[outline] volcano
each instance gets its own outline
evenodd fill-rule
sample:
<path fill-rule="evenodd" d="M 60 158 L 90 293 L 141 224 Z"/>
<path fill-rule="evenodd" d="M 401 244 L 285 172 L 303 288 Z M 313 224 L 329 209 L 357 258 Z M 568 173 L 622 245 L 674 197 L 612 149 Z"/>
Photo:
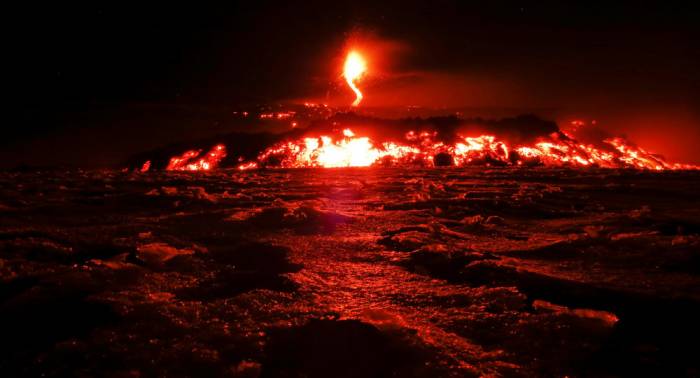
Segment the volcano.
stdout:
<path fill-rule="evenodd" d="M 696 165 L 671 162 L 621 137 L 607 135 L 595 121 L 576 120 L 564 126 L 531 114 L 501 118 L 466 118 L 458 112 L 392 117 L 384 110 L 360 107 L 363 96 L 356 84 L 367 68 L 355 55 L 346 79 L 358 96 L 349 109 L 309 103 L 256 107 L 231 114 L 250 124 L 253 131 L 226 133 L 203 139 L 194 139 L 135 154 L 117 168 L 94 170 L 26 169 L 1 172 L 0 281 L 0 369 L 10 375 L 154 375 L 276 377 L 452 376 L 690 374 L 700 372 L 693 344 L 700 335 L 697 319 L 700 315 L 700 209 L 697 205 L 700 171 Z M 267 123 L 273 131 L 255 132 L 255 123 Z M 598 136 L 578 140 L 577 133 Z"/>
<path fill-rule="evenodd" d="M 151 166 L 151 161 L 157 161 L 156 169 L 175 170 L 207 170 L 219 167 L 236 167 L 240 169 L 317 167 L 322 168 L 382 166 L 412 167 L 461 166 L 476 165 L 627 168 L 659 170 L 697 170 L 696 165 L 668 162 L 663 156 L 649 152 L 620 137 L 608 137 L 590 144 L 579 142 L 571 132 L 564 131 L 554 122 L 543 120 L 534 115 L 528 115 L 492 120 L 477 118 L 464 120 L 453 114 L 444 116 L 390 119 L 326 109 L 328 116 L 322 117 L 288 111 L 259 114 L 260 119 L 268 118 L 293 124 L 292 130 L 275 134 L 246 134 L 236 133 L 202 141 L 189 141 L 190 149 L 171 158 L 174 148 L 186 148 L 181 145 L 143 153 L 133 157 L 125 164 L 131 168 Z M 227 145 L 229 150 L 239 153 L 225 160 Z M 586 126 L 585 122 L 577 120 L 571 123 L 577 128 Z M 209 152 L 202 156 L 205 146 L 216 143 Z M 297 127 L 301 122 L 308 127 Z"/>
<path fill-rule="evenodd" d="M 12 171 L 2 173 L 2 272 L 0 318 L 4 334 L 0 364 L 3 370 L 17 375 L 94 372 L 161 374 L 259 376 L 313 376 L 616 375 L 699 371 L 694 351 L 685 347 L 700 335 L 696 317 L 700 316 L 700 214 L 696 205 L 700 174 L 695 166 L 672 163 L 618 137 L 586 144 L 553 122 L 529 115 L 493 120 L 448 116 L 389 118 L 324 108 L 321 114 L 281 109 L 274 113 L 245 112 L 254 119 L 269 119 L 290 129 L 276 133 L 233 133 L 182 143 L 135 155 L 119 169 Z"/>
<path fill-rule="evenodd" d="M 12 35 L 21 48 L 6 55 L 22 63 L 9 71 L 21 84 L 8 90 L 14 100 L 0 150 L 0 377 L 311 377 L 553 377 L 700 376 L 700 181 L 697 30 L 697 14 L 674 5 L 572 4 L 521 1 L 513 5 L 444 1 L 363 4 L 357 2 L 228 2 L 218 5 L 54 5 L 52 10 L 33 4 Z"/>

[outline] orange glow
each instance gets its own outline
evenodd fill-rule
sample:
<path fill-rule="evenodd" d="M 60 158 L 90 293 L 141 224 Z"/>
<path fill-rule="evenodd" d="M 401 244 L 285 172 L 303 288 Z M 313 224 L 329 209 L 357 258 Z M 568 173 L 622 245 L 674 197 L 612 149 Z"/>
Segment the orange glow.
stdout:
<path fill-rule="evenodd" d="M 478 137 L 464 137 L 465 143 L 456 143 L 452 149 L 455 165 L 464 165 L 476 160 L 480 161 L 492 156 L 498 161 L 508 162 L 509 156 L 508 148 L 503 142 L 495 141 L 495 137 L 482 135 Z"/>
<path fill-rule="evenodd" d="M 258 164 L 255 162 L 249 162 L 241 164 L 238 167 L 238 169 L 242 171 L 245 170 L 254 169 L 258 168 Z"/>
<path fill-rule="evenodd" d="M 352 104 L 353 107 L 357 107 L 363 99 L 363 95 L 357 86 L 355 82 L 359 80 L 365 73 L 367 69 L 366 61 L 360 54 L 355 51 L 351 51 L 348 55 L 345 62 L 344 67 L 343 75 L 350 88 L 352 89 L 356 96 L 355 100 Z"/>
<path fill-rule="evenodd" d="M 260 119 L 275 119 L 279 120 L 286 119 L 292 117 L 297 113 L 293 111 L 288 111 L 288 112 L 266 113 L 261 113 L 259 116 Z"/>
<path fill-rule="evenodd" d="M 367 137 L 356 138 L 351 130 L 347 129 L 343 132 L 344 138 L 335 142 L 331 136 L 321 136 L 317 138 L 305 138 L 301 141 L 284 143 L 271 147 L 260 156 L 259 160 L 265 161 L 274 156 L 279 156 L 281 167 L 357 167 L 370 166 L 380 158 L 381 154 L 372 144 Z"/>
<path fill-rule="evenodd" d="M 317 167 L 329 168 L 382 166 L 391 165 L 427 167 L 441 165 L 466 166 L 470 165 L 571 167 L 626 168 L 653 170 L 675 170 L 700 169 L 697 165 L 666 162 L 664 158 L 634 145 L 622 138 L 613 138 L 605 140 L 598 146 L 583 144 L 563 133 L 554 133 L 528 144 L 511 144 L 492 135 L 467 136 L 461 135 L 451 144 L 440 142 L 436 131 L 407 131 L 402 140 L 375 141 L 366 136 L 358 135 L 348 127 L 333 135 L 308 136 L 297 140 L 280 142 L 264 150 L 256 159 L 249 161 L 239 158 L 237 168 L 242 171 L 267 167 L 292 168 Z M 215 169 L 226 156 L 226 147 L 220 143 L 202 156 L 202 150 L 191 150 L 171 158 L 165 170 L 174 171 L 204 171 Z M 146 161 L 139 170 L 146 173 L 151 167 L 151 161 Z"/>
<path fill-rule="evenodd" d="M 215 168 L 226 156 L 226 149 L 224 145 L 220 144 L 215 146 L 206 154 L 198 159 L 197 158 L 201 154 L 201 150 L 191 150 L 186 152 L 179 156 L 172 157 L 170 160 L 166 170 L 185 171 L 205 171 Z"/>
<path fill-rule="evenodd" d="M 572 139 L 561 139 L 555 135 L 540 140 L 530 145 L 520 145 L 512 146 L 492 135 L 470 136 L 461 136 L 459 140 L 451 145 L 433 141 L 436 132 L 420 132 L 410 131 L 405 134 L 405 142 L 388 142 L 376 143 L 367 137 L 357 136 L 351 129 L 343 129 L 341 138 L 337 140 L 330 136 L 309 137 L 299 140 L 280 143 L 265 150 L 258 158 L 260 164 L 289 168 L 314 167 L 365 167 L 375 165 L 410 165 L 433 166 L 435 155 L 445 154 L 450 156 L 454 166 L 478 165 L 535 165 L 571 167 L 631 168 L 656 170 L 699 169 L 692 165 L 668 163 L 660 157 L 632 145 L 620 138 L 606 140 L 607 148 L 582 144 Z M 247 165 L 247 169 L 259 166 Z"/>
<path fill-rule="evenodd" d="M 691 164 L 669 163 L 665 161 L 662 157 L 646 151 L 640 147 L 634 147 L 626 140 L 620 137 L 605 140 L 605 143 L 609 144 L 615 148 L 621 155 L 620 160 L 630 166 L 638 168 L 647 169 L 664 170 L 669 169 L 673 170 L 692 169 L 700 169 L 700 167 Z"/>
<path fill-rule="evenodd" d="M 144 162 L 141 168 L 140 167 L 140 172 L 143 173 L 148 172 L 150 168 L 151 164 L 151 161 L 149 160 L 145 162 Z"/>

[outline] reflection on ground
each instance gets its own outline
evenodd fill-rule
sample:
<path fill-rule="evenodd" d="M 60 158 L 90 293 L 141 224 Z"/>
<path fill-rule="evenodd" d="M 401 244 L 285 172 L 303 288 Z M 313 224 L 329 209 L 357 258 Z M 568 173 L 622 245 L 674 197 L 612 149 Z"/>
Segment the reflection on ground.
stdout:
<path fill-rule="evenodd" d="M 699 374 L 696 351 L 683 345 L 700 337 L 700 240 L 699 173 L 692 172 L 532 169 L 368 169 L 225 171 L 200 174 L 87 171 L 0 174 L 0 332 L 0 370 L 31 375 L 93 375 L 98 372 L 115 375 L 316 376 L 615 375 L 635 373 Z"/>

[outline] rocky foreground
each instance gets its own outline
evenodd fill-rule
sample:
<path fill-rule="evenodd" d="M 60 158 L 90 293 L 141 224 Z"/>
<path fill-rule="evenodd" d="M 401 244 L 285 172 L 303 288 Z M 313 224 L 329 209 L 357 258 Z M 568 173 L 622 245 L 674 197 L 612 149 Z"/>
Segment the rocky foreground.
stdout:
<path fill-rule="evenodd" d="M 368 169 L 225 171 L 209 173 L 127 173 L 115 171 L 0 173 L 0 369 L 5 375 L 140 376 L 327 377 L 546 376 L 699 375 L 700 299 L 700 174 L 696 172 L 530 169 Z"/>

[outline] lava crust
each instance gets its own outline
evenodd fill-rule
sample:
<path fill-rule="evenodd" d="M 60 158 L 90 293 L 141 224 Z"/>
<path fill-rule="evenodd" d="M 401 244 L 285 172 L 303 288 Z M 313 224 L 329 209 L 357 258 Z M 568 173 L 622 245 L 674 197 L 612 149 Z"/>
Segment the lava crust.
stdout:
<path fill-rule="evenodd" d="M 371 168 L 179 172 L 64 171 L 0 173 L 0 370 L 9 375 L 99 375 L 348 377 L 361 376 L 537 376 L 700 375 L 697 342 L 700 332 L 700 219 L 699 172 L 499 167 Z"/>

